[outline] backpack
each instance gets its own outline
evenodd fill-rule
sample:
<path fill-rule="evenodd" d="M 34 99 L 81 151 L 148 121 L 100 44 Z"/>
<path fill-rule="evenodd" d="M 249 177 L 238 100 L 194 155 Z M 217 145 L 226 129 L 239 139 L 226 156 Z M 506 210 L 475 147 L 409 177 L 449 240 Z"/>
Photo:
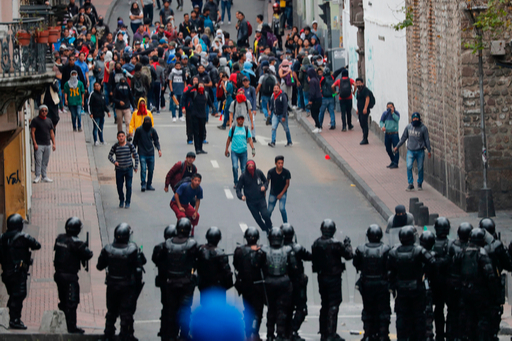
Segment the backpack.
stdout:
<path fill-rule="evenodd" d="M 221 84 L 222 84 L 222 80 L 217 84 L 216 91 L 216 96 L 218 100 L 224 98 L 224 90 Z"/>
<path fill-rule="evenodd" d="M 236 86 L 238 90 L 240 88 L 243 87 L 243 81 L 244 75 L 240 72 L 237 73 L 236 82 Z"/>
<path fill-rule="evenodd" d="M 232 126 L 231 131 L 231 137 L 232 139 L 234 135 L 234 131 L 236 127 L 236 124 Z M 248 139 L 248 127 L 244 125 L 244 126 L 246 133 L 246 139 Z"/>
<path fill-rule="evenodd" d="M 151 71 L 149 66 L 142 66 L 141 72 L 142 74 L 147 76 L 150 82 L 152 82 L 152 78 Z"/>
<path fill-rule="evenodd" d="M 262 81 L 262 85 L 261 90 L 263 95 L 267 96 L 271 96 L 273 91 L 273 88 L 275 84 L 275 80 L 274 79 L 271 75 L 267 74 L 263 79 Z"/>
<path fill-rule="evenodd" d="M 267 46 L 271 48 L 273 47 L 275 42 L 278 41 L 276 36 L 272 33 L 271 32 L 267 32 L 266 36 L 267 42 Z"/>
<path fill-rule="evenodd" d="M 190 183 L 191 181 L 191 177 L 187 177 L 183 178 L 176 184 L 174 188 L 175 188 L 176 191 L 181 185 L 182 185 L 186 183 Z"/>
<path fill-rule="evenodd" d="M 322 81 L 321 91 L 324 98 L 328 98 L 332 97 L 333 93 L 332 86 L 334 84 L 334 80 L 332 76 L 330 75 L 326 76 L 328 77 L 323 77 L 323 83 Z"/>
<path fill-rule="evenodd" d="M 237 114 L 236 113 L 236 107 L 238 103 L 235 99 L 233 111 L 233 115 Z M 251 113 L 250 112 L 248 108 L 248 102 L 246 101 L 244 102 L 246 107 L 247 113 Z"/>
<path fill-rule="evenodd" d="M 375 106 L 375 99 L 374 95 L 372 91 L 368 89 L 369 93 L 370 99 L 369 103 L 368 108 L 371 109 Z"/>
<path fill-rule="evenodd" d="M 253 31 L 252 26 L 249 21 L 245 21 L 247 22 L 248 30 L 248 36 L 250 37 L 252 35 Z"/>
<path fill-rule="evenodd" d="M 136 98 L 145 97 L 146 91 L 146 90 L 143 84 L 142 79 L 141 77 L 133 77 L 133 87 L 134 91 L 133 92 L 133 96 Z"/>
<path fill-rule="evenodd" d="M 342 98 L 348 98 L 350 97 L 352 92 L 352 88 L 350 80 L 350 78 L 345 79 L 341 78 L 340 80 L 339 93 L 339 97 Z"/>

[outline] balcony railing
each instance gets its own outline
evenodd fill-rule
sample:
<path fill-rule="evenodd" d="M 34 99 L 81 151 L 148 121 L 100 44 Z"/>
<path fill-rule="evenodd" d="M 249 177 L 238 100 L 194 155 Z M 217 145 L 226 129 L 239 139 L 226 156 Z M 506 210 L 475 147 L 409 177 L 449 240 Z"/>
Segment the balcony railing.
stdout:
<path fill-rule="evenodd" d="M 12 22 L 0 22 L 1 69 L 3 74 L 0 78 L 5 78 L 30 75 L 35 74 L 41 74 L 46 72 L 46 63 L 45 58 L 48 48 L 48 44 L 41 44 L 36 42 L 35 31 L 42 25 L 45 20 L 44 18 L 25 18 L 21 19 L 16 19 Z M 23 40 L 22 35 L 30 34 Z"/>

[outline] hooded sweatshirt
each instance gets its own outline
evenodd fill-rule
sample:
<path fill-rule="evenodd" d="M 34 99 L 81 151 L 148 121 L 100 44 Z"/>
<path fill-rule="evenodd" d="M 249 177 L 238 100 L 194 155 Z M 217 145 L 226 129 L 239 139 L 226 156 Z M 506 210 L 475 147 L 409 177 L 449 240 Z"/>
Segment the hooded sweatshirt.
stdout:
<path fill-rule="evenodd" d="M 322 98 L 318 76 L 314 68 L 309 68 L 307 71 L 307 75 L 309 78 L 309 101 L 312 101 L 310 102 L 321 100 Z"/>
<path fill-rule="evenodd" d="M 109 110 L 105 102 L 102 91 L 98 91 L 98 93 L 95 89 L 91 94 L 88 101 L 89 109 L 89 113 L 93 115 L 94 118 L 101 118 L 105 117 L 105 112 L 109 112 Z"/>
<path fill-rule="evenodd" d="M 151 117 L 152 124 L 154 127 L 153 117 L 152 113 L 146 107 L 146 115 L 140 114 L 139 115 L 139 111 L 141 107 L 141 102 L 145 102 L 144 98 L 140 98 L 137 105 L 137 109 L 133 112 L 129 126 L 129 134 L 132 135 L 136 129 L 142 125 L 144 118 L 144 117 L 148 116 Z"/>
<path fill-rule="evenodd" d="M 225 57 L 221 57 L 220 59 L 219 57 L 219 65 L 218 69 L 219 73 L 223 72 L 227 74 L 228 78 L 230 77 L 230 70 L 228 66 L 227 65 L 227 60 Z"/>
<path fill-rule="evenodd" d="M 245 172 L 241 175 L 238 183 L 236 187 L 236 191 L 237 197 L 241 200 L 244 195 L 246 198 L 246 202 L 257 202 L 261 200 L 265 200 L 266 191 L 268 188 L 268 182 L 263 172 L 255 167 L 254 172 L 254 176 L 252 176 L 246 166 Z M 261 186 L 265 186 L 265 191 L 261 191 Z"/>
<path fill-rule="evenodd" d="M 404 131 L 400 141 L 396 147 L 398 150 L 408 139 L 407 149 L 411 151 L 416 151 L 423 150 L 426 148 L 429 153 L 431 152 L 431 147 L 430 143 L 428 129 L 422 122 L 419 126 L 415 127 L 411 123 L 407 125 Z"/>
<path fill-rule="evenodd" d="M 154 156 L 154 147 L 160 150 L 159 138 L 156 130 L 152 126 L 149 128 L 143 125 L 137 128 L 134 135 L 133 144 L 138 150 L 139 156 Z"/>
<path fill-rule="evenodd" d="M 311 66 L 309 59 L 307 57 L 303 58 L 302 65 L 300 69 L 299 76 L 298 76 L 302 86 L 304 92 L 309 92 L 309 83 L 307 79 L 307 71 Z"/>
<path fill-rule="evenodd" d="M 129 109 L 131 104 L 134 108 L 135 106 L 134 99 L 128 82 L 124 78 L 125 82 L 121 81 L 116 85 L 114 90 L 112 99 L 116 106 L 116 108 L 121 110 L 125 109 Z M 124 105 L 121 105 L 120 101 L 124 102 Z"/>

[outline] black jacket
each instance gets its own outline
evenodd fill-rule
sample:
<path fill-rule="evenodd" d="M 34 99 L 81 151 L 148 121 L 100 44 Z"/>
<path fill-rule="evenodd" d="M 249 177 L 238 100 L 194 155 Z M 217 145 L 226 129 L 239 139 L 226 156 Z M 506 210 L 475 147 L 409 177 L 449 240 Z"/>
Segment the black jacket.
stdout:
<path fill-rule="evenodd" d="M 190 112 L 192 117 L 206 118 L 206 107 L 207 105 L 211 107 L 215 114 L 217 111 L 212 102 L 211 96 L 208 95 L 209 91 L 205 88 L 204 94 L 199 94 L 196 87 L 191 87 L 184 93 L 182 99 L 184 103 L 187 103 L 187 100 L 191 100 L 193 104 L 190 108 Z"/>
<path fill-rule="evenodd" d="M 239 181 L 236 187 L 236 193 L 238 198 L 242 200 L 242 196 L 245 196 L 247 202 L 256 202 L 262 199 L 265 200 L 266 195 L 266 191 L 268 188 L 268 182 L 263 172 L 259 169 L 255 169 L 254 177 L 251 176 L 247 169 L 240 177 Z M 261 186 L 265 186 L 265 191 L 261 191 Z M 241 193 L 243 188 L 243 194 Z"/>
<path fill-rule="evenodd" d="M 137 107 L 134 102 L 134 98 L 133 98 L 131 89 L 127 82 L 121 82 L 116 85 L 116 86 L 113 93 L 113 100 L 116 105 L 116 109 L 130 109 L 130 103 L 132 107 L 135 108 Z M 123 107 L 120 103 L 121 101 L 124 102 L 124 103 Z"/>
<path fill-rule="evenodd" d="M 101 91 L 99 92 L 93 91 L 90 96 L 88 102 L 89 109 L 88 112 L 93 115 L 93 118 L 102 118 L 105 116 L 105 112 L 109 112 L 109 110 L 105 102 L 103 93 Z"/>
<path fill-rule="evenodd" d="M 287 114 L 288 108 L 288 100 L 286 93 L 282 92 L 275 99 L 275 95 L 273 92 L 270 102 L 270 110 L 275 113 L 275 115 L 279 117 Z"/>
<path fill-rule="evenodd" d="M 138 148 L 139 156 L 154 156 L 154 147 L 160 150 L 159 138 L 156 130 L 152 127 L 149 131 L 145 131 L 142 126 L 141 126 L 136 129 L 134 136 L 133 145 Z"/>

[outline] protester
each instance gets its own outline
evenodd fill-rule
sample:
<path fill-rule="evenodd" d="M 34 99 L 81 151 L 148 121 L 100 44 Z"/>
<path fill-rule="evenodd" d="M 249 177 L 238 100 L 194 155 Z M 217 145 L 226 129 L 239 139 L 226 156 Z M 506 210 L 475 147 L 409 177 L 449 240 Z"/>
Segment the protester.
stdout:
<path fill-rule="evenodd" d="M 194 228 L 197 226 L 200 216 L 198 212 L 200 206 L 200 202 L 203 198 L 203 191 L 200 185 L 203 177 L 198 173 L 194 173 L 191 177 L 189 182 L 185 182 L 178 187 L 171 201 L 170 206 L 176 215 L 177 220 L 184 218 L 189 218 L 192 224 L 191 236 L 194 236 Z M 195 202 L 195 206 L 191 206 L 191 202 Z"/>
<path fill-rule="evenodd" d="M 270 100 L 273 93 L 274 85 L 276 85 L 278 82 L 277 78 L 271 73 L 268 66 L 264 66 L 263 69 L 263 75 L 259 78 L 258 85 L 256 92 L 256 96 L 261 90 L 261 103 L 260 105 L 264 114 L 268 126 L 272 123 L 270 121 L 271 119 L 271 113 L 269 109 Z"/>
<path fill-rule="evenodd" d="M 135 130 L 135 134 L 133 140 L 133 145 L 137 147 L 141 168 L 141 192 L 150 191 L 154 191 L 155 189 L 152 185 L 153 175 L 155 162 L 154 153 L 155 147 L 158 151 L 159 158 L 162 156 L 159 140 L 157 132 L 153 127 L 151 116 L 145 116 L 142 125 Z M 147 183 L 146 180 L 146 169 L 147 171 Z"/>
<path fill-rule="evenodd" d="M 117 83 L 113 92 L 112 100 L 115 105 L 116 118 L 117 128 L 118 131 L 122 131 L 123 125 L 123 118 L 126 126 L 126 131 L 129 131 L 129 127 L 132 115 L 131 114 L 130 106 L 135 107 L 135 104 L 130 87 L 126 79 L 123 74 L 118 84 Z"/>
<path fill-rule="evenodd" d="M 252 149 L 252 156 L 255 157 L 255 148 L 251 137 L 252 137 L 248 127 L 244 126 L 245 115 L 239 112 L 236 116 L 236 124 L 230 129 L 226 143 L 225 157 L 231 156 L 228 150 L 230 143 L 231 145 L 231 154 L 232 166 L 234 181 L 234 188 L 236 188 L 239 179 L 238 172 L 238 163 L 240 162 L 241 173 L 245 173 L 245 168 L 247 161 L 247 143 L 249 143 Z"/>
<path fill-rule="evenodd" d="M 412 122 L 407 125 L 399 142 L 394 149 L 394 152 L 397 153 L 399 148 L 407 141 L 407 173 L 409 186 L 407 187 L 407 191 L 412 191 L 414 189 L 412 169 L 415 160 L 417 162 L 418 172 L 418 180 L 417 178 L 418 191 L 422 190 L 424 166 L 425 148 L 427 149 L 429 158 L 431 158 L 431 148 L 428 131 L 427 127 L 423 124 L 419 112 L 412 113 Z"/>
<path fill-rule="evenodd" d="M 308 104 L 311 109 L 311 114 L 314 120 L 315 124 L 315 128 L 313 131 L 314 133 L 318 133 L 322 132 L 322 127 L 319 118 L 320 108 L 322 104 L 322 98 L 319 81 L 317 73 L 314 68 L 309 68 L 307 71 L 309 85 Z"/>
<path fill-rule="evenodd" d="M 82 132 L 81 109 L 84 105 L 85 89 L 83 84 L 78 78 L 78 73 L 76 70 L 72 70 L 70 74 L 70 79 L 65 83 L 64 88 L 65 103 L 68 107 L 71 113 L 71 118 L 74 132 Z"/>
<path fill-rule="evenodd" d="M 329 67 L 324 67 L 323 75 L 320 80 L 320 87 L 322 95 L 322 102 L 321 106 L 319 110 L 319 120 L 320 126 L 322 126 L 325 112 L 327 110 L 329 111 L 330 119 L 330 126 L 329 130 L 334 130 L 336 127 L 335 116 L 334 112 L 335 102 L 333 88 L 334 82 L 334 78 L 330 71 Z"/>
<path fill-rule="evenodd" d="M 399 141 L 398 133 L 400 115 L 398 111 L 396 111 L 393 102 L 388 102 L 387 106 L 387 110 L 382 114 L 379 125 L 381 128 L 385 135 L 385 143 L 386 151 L 391 161 L 387 168 L 394 169 L 398 168 L 399 154 L 393 152 L 393 148 L 396 147 Z"/>
<path fill-rule="evenodd" d="M 342 77 L 336 80 L 332 86 L 334 91 L 337 86 L 338 90 L 342 122 L 342 130 L 344 133 L 347 129 L 347 123 L 349 130 L 353 129 L 352 120 L 352 97 L 355 92 L 356 88 L 354 87 L 355 81 L 348 76 L 348 70 L 343 69 L 341 73 Z"/>
<path fill-rule="evenodd" d="M 59 112 L 59 103 L 61 106 L 59 81 L 56 77 L 52 83 L 46 86 L 45 90 L 41 96 L 41 103 L 48 107 L 48 113 L 47 117 L 52 121 L 53 125 L 53 130 L 55 134 L 56 130 L 56 127 L 60 119 Z"/>
<path fill-rule="evenodd" d="M 172 116 L 173 122 L 176 122 L 177 119 L 176 114 L 176 107 L 178 110 L 178 117 L 181 121 L 185 121 L 185 119 L 182 115 L 182 112 L 179 108 L 179 104 L 181 101 L 185 86 L 186 76 L 185 71 L 182 67 L 181 62 L 177 62 L 174 67 L 169 74 L 168 78 L 170 93 L 170 109 Z"/>
<path fill-rule="evenodd" d="M 144 121 L 145 117 L 149 117 L 151 118 L 152 126 L 154 125 L 153 116 L 151 112 L 152 111 L 147 110 L 146 106 L 146 102 L 144 98 L 140 98 L 138 102 L 137 109 L 132 113 L 131 118 L 129 126 L 129 136 L 133 136 L 134 132 L 137 128 L 141 126 Z"/>
<path fill-rule="evenodd" d="M 164 191 L 168 193 L 168 187 L 170 186 L 172 191 L 175 192 L 178 186 L 183 179 L 190 179 L 193 174 L 197 173 L 197 167 L 193 164 L 196 158 L 196 154 L 193 152 L 187 152 L 185 161 L 179 161 L 173 165 L 173 166 L 166 175 Z"/>
<path fill-rule="evenodd" d="M 51 120 L 47 119 L 48 109 L 47 105 L 41 105 L 39 108 L 39 115 L 33 119 L 30 124 L 30 130 L 32 142 L 34 147 L 35 161 L 35 176 L 34 183 L 39 183 L 42 175 L 43 182 L 52 182 L 54 181 L 47 176 L 47 168 L 52 150 L 55 151 L 56 149 L 55 137 L 53 124 Z"/>
<path fill-rule="evenodd" d="M 370 113 L 369 105 L 370 101 L 370 94 L 369 89 L 365 86 L 364 81 L 361 77 L 356 79 L 357 93 L 357 112 L 361 128 L 363 132 L 363 140 L 359 143 L 362 145 L 368 144 L 368 134 L 369 132 L 368 121 Z"/>
<path fill-rule="evenodd" d="M 287 191 L 290 185 L 291 173 L 284 166 L 284 156 L 276 156 L 275 161 L 276 166 L 268 171 L 267 175 L 267 179 L 271 186 L 270 191 L 269 197 L 268 206 L 269 215 L 271 216 L 277 202 L 279 199 L 279 209 L 281 213 L 283 224 L 288 223 L 286 208 L 285 208 L 287 196 Z"/>
<path fill-rule="evenodd" d="M 99 82 L 95 82 L 93 91 L 90 96 L 88 101 L 90 117 L 94 121 L 93 126 L 93 135 L 94 145 L 105 144 L 103 136 L 104 123 L 105 119 L 105 112 L 107 112 L 109 118 L 111 116 L 108 108 L 101 92 L 101 85 Z M 98 140 L 98 134 L 99 136 L 99 143 Z"/>
<path fill-rule="evenodd" d="M 129 209 L 131 201 L 132 189 L 133 171 L 137 172 L 139 159 L 136 149 L 133 145 L 126 140 L 126 134 L 122 131 L 118 131 L 117 136 L 118 142 L 112 146 L 108 156 L 109 161 L 115 165 L 116 181 L 117 190 L 119 198 L 119 208 L 124 208 Z M 126 181 L 126 196 L 124 195 L 123 186 Z M 134 164 L 132 160 L 132 156 L 135 161 Z"/>
<path fill-rule="evenodd" d="M 268 145 L 271 147 L 275 147 L 276 141 L 276 131 L 279 124 L 281 124 L 286 134 L 287 142 L 286 147 L 292 146 L 291 136 L 288 125 L 288 99 L 285 93 L 280 88 L 279 84 L 275 84 L 273 94 L 270 100 L 270 110 L 273 114 L 272 115 L 272 137 L 271 141 Z"/>

